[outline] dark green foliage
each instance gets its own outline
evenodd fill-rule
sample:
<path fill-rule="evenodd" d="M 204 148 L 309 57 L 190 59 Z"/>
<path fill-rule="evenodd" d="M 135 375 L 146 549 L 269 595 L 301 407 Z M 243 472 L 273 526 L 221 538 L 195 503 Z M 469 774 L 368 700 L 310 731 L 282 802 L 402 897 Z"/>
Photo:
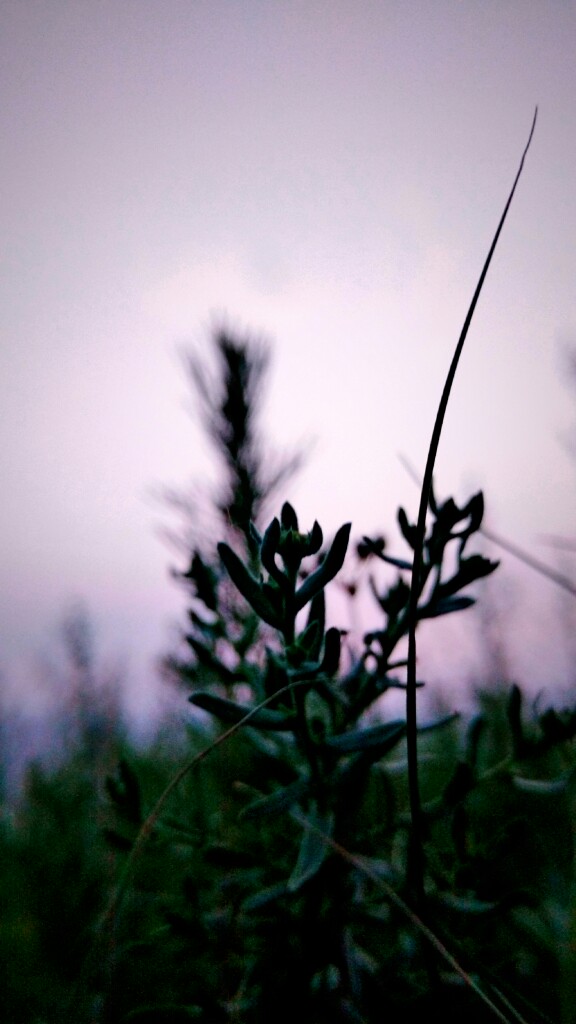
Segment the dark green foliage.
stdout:
<path fill-rule="evenodd" d="M 576 709 L 528 708 L 520 687 L 478 693 L 477 712 L 468 722 L 449 712 L 424 723 L 416 718 L 415 635 L 421 622 L 469 609 L 476 599 L 469 589 L 498 566 L 472 549 L 485 511 L 481 492 L 459 507 L 452 498 L 439 503 L 431 482 L 435 453 L 457 356 L 450 371 L 430 450 L 417 523 L 399 508 L 398 527 L 409 556 L 389 554 L 384 538 L 364 538 L 355 547 L 360 562 L 387 570 L 389 583 L 369 581 L 382 621 L 355 649 L 336 626 L 327 626 L 325 592 L 345 564 L 352 528 L 342 525 L 326 548 L 319 523 L 304 531 L 288 501 L 266 527 L 261 521 L 264 501 L 295 463 L 266 475 L 255 428 L 255 402 L 266 361 L 263 354 L 221 333 L 216 340 L 221 376 L 211 381 L 197 361 L 191 364 L 208 429 L 227 470 L 215 504 L 222 528 L 220 544 L 193 542 L 184 581 L 190 597 L 184 653 L 168 663 L 193 705 L 186 763 L 173 735 L 144 754 L 116 738 L 116 769 L 103 779 L 102 749 L 87 741 L 88 762 L 75 753 L 53 777 L 31 772 L 18 816 L 1 822 L 2 893 L 8 910 L 0 923 L 0 953 L 7 970 L 5 1019 L 20 1024 L 164 1022 L 197 1021 L 206 1024 L 262 1024 L 281 1019 L 321 1024 L 375 1024 L 422 1020 L 574 1024 L 576 1017 L 576 876 L 574 870 Z M 406 690 L 406 716 L 389 713 L 390 693 Z M 494 241 L 459 342 L 458 357 L 491 256 Z"/>
<path fill-rule="evenodd" d="M 234 678 L 242 681 L 243 700 L 235 699 L 227 665 L 213 688 L 194 692 L 190 699 L 220 722 L 242 727 L 189 782 L 180 803 L 181 819 L 171 816 L 154 842 L 162 842 L 163 872 L 179 848 L 180 884 L 172 868 L 170 888 L 153 907 L 138 971 L 152 956 L 154 984 L 161 949 L 173 966 L 188 958 L 189 970 L 183 977 L 171 966 L 172 992 L 179 990 L 181 1010 L 202 1020 L 260 1022 L 282 1012 L 315 1021 L 393 1021 L 421 1011 L 456 1020 L 463 1013 L 475 1020 L 512 1019 L 507 1002 L 526 1020 L 558 1019 L 565 965 L 557 924 L 572 886 L 572 743 L 574 716 L 549 710 L 525 721 L 518 687 L 503 699 L 493 698 L 467 728 L 452 714 L 420 728 L 425 863 L 425 915 L 419 924 L 410 905 L 410 823 L 404 720 L 386 720 L 381 697 L 403 681 L 390 675 L 396 647 L 406 634 L 406 584 L 401 576 L 376 595 L 384 617 L 383 628 L 366 635 L 364 651 L 343 669 L 340 631 L 325 627 L 321 594 L 341 560 L 349 529 L 343 529 L 307 580 L 316 577 L 311 598 L 299 613 L 303 566 L 318 553 L 319 527 L 301 534 L 294 510 L 287 505 L 262 535 L 259 559 L 248 566 L 224 544 L 219 555 L 256 613 L 263 594 L 275 611 L 276 629 L 264 651 L 256 644 L 238 657 Z M 460 510 L 453 502 L 431 503 L 419 618 L 443 614 L 441 603 L 496 567 L 492 562 L 464 552 L 481 524 L 482 497 L 477 496 Z M 441 942 L 471 981 L 468 987 L 442 955 Z M 132 952 L 119 970 L 137 970 Z M 364 542 L 370 554 L 383 555 L 375 543 Z M 142 861 L 159 857 L 151 846 Z M 405 539 L 409 519 L 400 516 Z M 137 924 L 129 910 L 125 927 Z"/>
<path fill-rule="evenodd" d="M 103 822 L 98 810 L 99 800 L 93 777 L 84 757 L 75 755 L 53 777 L 38 768 L 30 770 L 19 810 L 4 820 L 0 841 L 0 883 L 2 910 L 0 925 L 0 958 L 2 965 L 2 1017 L 9 1022 L 56 1021 L 89 949 L 94 923 L 102 909 L 106 891 L 111 883 L 112 861 L 102 828 Z"/>

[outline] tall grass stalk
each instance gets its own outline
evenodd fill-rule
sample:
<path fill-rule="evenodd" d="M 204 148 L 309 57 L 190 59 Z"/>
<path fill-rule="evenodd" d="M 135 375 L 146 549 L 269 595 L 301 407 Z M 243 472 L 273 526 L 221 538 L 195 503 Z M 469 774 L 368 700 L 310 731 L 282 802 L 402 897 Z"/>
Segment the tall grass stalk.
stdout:
<path fill-rule="evenodd" d="M 529 135 L 510 194 L 506 203 L 473 295 L 455 350 L 440 400 L 429 447 L 421 490 L 412 568 L 412 576 L 410 592 L 406 708 L 409 786 L 412 824 L 412 850 L 411 863 L 415 905 L 422 911 L 424 902 L 424 853 L 422 837 L 422 822 L 418 762 L 416 665 L 417 660 L 416 633 L 418 618 L 419 583 L 423 565 L 427 513 L 430 501 L 434 469 L 444 420 L 456 372 L 476 307 L 503 227 L 522 172 L 535 129 L 538 110 L 536 106 Z"/>

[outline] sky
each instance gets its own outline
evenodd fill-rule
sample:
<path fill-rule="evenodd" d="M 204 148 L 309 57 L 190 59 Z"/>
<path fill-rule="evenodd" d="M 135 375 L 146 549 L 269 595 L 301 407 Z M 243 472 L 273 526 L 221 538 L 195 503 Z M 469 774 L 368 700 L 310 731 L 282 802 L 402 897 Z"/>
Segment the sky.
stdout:
<path fill-rule="evenodd" d="M 155 656 L 172 649 L 186 603 L 168 570 L 180 560 L 160 536 L 175 521 L 157 495 L 213 475 L 212 459 L 194 416 L 182 353 L 208 354 L 215 324 L 270 341 L 273 365 L 262 425 L 266 440 L 281 451 L 309 444 L 307 466 L 286 491 L 305 526 L 318 517 L 327 535 L 351 519 L 355 536 L 382 530 L 394 547 L 394 513 L 400 502 L 415 516 L 418 495 L 398 456 L 422 470 L 441 389 L 469 302 L 525 146 L 536 103 L 540 112 L 531 151 L 468 338 L 447 416 L 435 473 L 439 493 L 463 499 L 482 487 L 488 527 L 576 577 L 574 557 L 546 546 L 546 536 L 574 537 L 576 466 L 569 439 L 576 437 L 576 387 L 567 370 L 567 352 L 576 346 L 576 106 L 576 4 L 557 0 L 529 3 L 519 0 L 304 0 L 3 0 L 0 10 L 1 341 L 0 669 L 6 693 L 41 700 L 43 669 L 58 645 L 59 624 L 73 601 L 88 607 L 102 657 L 121 661 L 136 705 L 149 690 Z M 569 674 L 569 660 L 558 652 L 571 613 L 552 586 L 505 558 L 499 575 L 502 627 L 515 641 L 514 671 L 538 682 Z M 442 645 L 429 651 L 434 672 L 450 672 L 468 646 L 451 626 Z"/>

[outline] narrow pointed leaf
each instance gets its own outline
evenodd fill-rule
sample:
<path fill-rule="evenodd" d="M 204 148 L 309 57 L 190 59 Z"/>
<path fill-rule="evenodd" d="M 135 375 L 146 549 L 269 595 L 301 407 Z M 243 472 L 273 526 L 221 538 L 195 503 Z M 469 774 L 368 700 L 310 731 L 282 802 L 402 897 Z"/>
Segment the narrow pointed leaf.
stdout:
<path fill-rule="evenodd" d="M 240 820 L 253 820 L 274 815 L 285 811 L 307 794 L 310 782 L 306 779 L 298 779 L 292 783 L 256 800 L 244 808 L 239 815 Z"/>
<path fill-rule="evenodd" d="M 499 908 L 499 904 L 495 902 L 490 902 L 476 899 L 472 897 L 465 897 L 449 892 L 443 892 L 437 896 L 438 901 L 449 909 L 466 915 L 477 916 L 494 914 Z"/>
<path fill-rule="evenodd" d="M 307 603 L 334 578 L 341 568 L 345 558 L 352 524 L 346 523 L 338 530 L 327 554 L 320 566 L 306 579 L 297 592 L 296 597 L 296 607 L 299 611 Z"/>
<path fill-rule="evenodd" d="M 341 634 L 340 630 L 334 627 L 330 627 L 326 633 L 324 644 L 324 654 L 321 666 L 321 672 L 330 677 L 336 676 L 339 666 L 341 650 Z"/>
<path fill-rule="evenodd" d="M 316 554 L 320 551 L 323 541 L 323 532 L 318 522 L 314 521 L 312 529 L 308 535 L 307 542 L 307 549 L 306 554 L 309 556 Z"/>
<path fill-rule="evenodd" d="M 460 587 L 464 586 L 488 575 L 495 571 L 499 564 L 499 561 L 492 561 L 480 555 L 474 555 L 460 560 L 459 570 L 457 575 L 461 581 Z"/>
<path fill-rule="evenodd" d="M 309 662 L 313 661 L 315 652 L 319 652 L 322 638 L 319 621 L 314 620 L 309 622 L 303 631 L 297 638 L 297 645 L 305 659 Z"/>
<path fill-rule="evenodd" d="M 318 624 L 318 637 L 317 648 L 311 651 L 310 657 L 314 660 L 319 660 L 325 628 L 325 598 L 324 591 L 320 591 L 311 601 L 308 613 L 307 623 L 307 627 L 314 622 Z"/>
<path fill-rule="evenodd" d="M 390 751 L 404 737 L 406 730 L 406 724 L 402 721 L 395 721 L 372 727 L 348 732 L 333 736 L 326 740 L 326 745 L 342 754 L 363 751 L 369 749 L 378 749 L 381 756 Z"/>
<path fill-rule="evenodd" d="M 275 556 L 277 551 L 281 533 L 280 521 L 275 517 L 266 530 L 262 542 L 260 554 L 262 564 L 269 574 L 281 585 L 287 582 L 283 572 L 279 568 L 275 561 Z"/>
<path fill-rule="evenodd" d="M 469 529 L 470 533 L 477 532 L 480 528 L 482 522 L 484 511 L 484 502 L 483 491 L 478 491 L 468 502 L 464 510 L 470 518 Z"/>
<path fill-rule="evenodd" d="M 276 628 L 280 628 L 280 620 L 277 612 L 263 592 L 260 583 L 254 578 L 234 551 L 226 543 L 219 543 L 218 548 L 219 555 L 232 581 L 243 596 L 263 621 Z"/>
<path fill-rule="evenodd" d="M 188 698 L 190 703 L 210 713 L 223 722 L 234 724 L 239 722 L 253 709 L 249 706 L 243 705 L 207 692 L 202 691 L 192 695 Z M 294 727 L 295 715 L 264 708 L 254 714 L 246 724 L 254 728 L 278 731 L 289 731 Z"/>
<path fill-rule="evenodd" d="M 282 882 L 262 889 L 245 899 L 240 906 L 241 911 L 246 912 L 257 910 L 278 899 L 285 895 L 287 890 L 286 884 Z"/>
<path fill-rule="evenodd" d="M 248 537 L 251 544 L 257 551 L 259 551 L 262 543 L 262 537 L 254 523 L 250 521 L 248 529 Z"/>
<path fill-rule="evenodd" d="M 315 805 L 306 813 L 306 819 L 312 827 L 308 829 L 305 824 L 299 851 L 298 858 L 287 885 L 288 892 L 295 892 L 315 875 L 322 865 L 329 851 L 329 847 L 322 835 L 331 838 L 333 830 L 333 816 L 328 813 L 321 814 Z M 302 819 L 299 814 L 297 820 L 302 824 Z"/>
<path fill-rule="evenodd" d="M 473 555 L 468 558 L 461 558 L 457 572 L 453 577 L 439 585 L 436 591 L 437 596 L 443 599 L 455 594 L 463 588 L 492 573 L 498 566 L 500 562 L 493 562 L 479 555 Z"/>
<path fill-rule="evenodd" d="M 401 531 L 405 539 L 411 548 L 414 549 L 417 537 L 417 533 L 416 526 L 409 523 L 407 515 L 403 507 L 399 507 L 397 515 L 398 523 Z"/>
<path fill-rule="evenodd" d="M 512 775 L 511 780 L 514 786 L 519 790 L 536 795 L 552 795 L 564 792 L 574 777 L 575 771 L 572 769 L 552 779 L 537 779 L 524 776 Z"/>
<path fill-rule="evenodd" d="M 286 530 L 291 530 L 298 531 L 298 519 L 295 510 L 289 502 L 285 502 L 281 510 L 281 521 L 282 527 Z"/>
<path fill-rule="evenodd" d="M 412 571 L 412 563 L 409 562 L 403 559 L 398 558 L 382 553 L 378 553 L 377 557 L 387 564 L 389 564 L 403 571 Z"/>
<path fill-rule="evenodd" d="M 418 726 L 418 733 L 424 733 L 431 732 L 459 720 L 461 714 L 457 711 L 449 713 L 441 718 L 425 724 Z"/>

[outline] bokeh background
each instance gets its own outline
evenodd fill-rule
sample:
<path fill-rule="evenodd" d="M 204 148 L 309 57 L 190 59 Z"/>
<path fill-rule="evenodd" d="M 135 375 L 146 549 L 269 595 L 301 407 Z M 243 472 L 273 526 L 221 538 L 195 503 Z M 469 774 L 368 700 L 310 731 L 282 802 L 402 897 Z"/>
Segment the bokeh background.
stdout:
<path fill-rule="evenodd" d="M 211 456 L 192 414 L 182 352 L 209 353 L 214 324 L 270 340 L 273 369 L 263 417 L 264 436 L 281 450 L 309 444 L 307 465 L 288 490 L 304 524 L 319 518 L 327 534 L 351 518 L 356 536 L 380 530 L 392 538 L 397 503 L 415 512 L 418 494 L 398 455 L 422 470 L 444 375 L 538 104 L 539 117 L 533 146 L 468 340 L 445 425 L 436 474 L 438 492 L 462 498 L 483 487 L 489 527 L 569 574 L 575 557 L 546 538 L 574 539 L 576 393 L 568 359 L 576 344 L 576 203 L 573 198 L 576 157 L 576 6 L 567 2 L 300 0 L 4 0 L 0 6 L 1 330 L 0 662 L 5 700 L 40 706 L 50 699 L 47 670 L 62 616 L 73 601 L 86 601 L 103 656 L 118 660 L 128 698 L 142 715 L 152 706 L 156 657 L 170 646 L 185 600 L 167 572 L 179 559 L 160 536 L 171 515 L 160 494 L 214 474 Z M 490 589 L 512 674 L 534 688 L 571 683 L 573 616 L 569 597 L 506 555 Z M 465 638 L 464 616 L 439 645 L 425 647 L 431 673 L 453 680 L 478 671 L 482 645 Z"/>

